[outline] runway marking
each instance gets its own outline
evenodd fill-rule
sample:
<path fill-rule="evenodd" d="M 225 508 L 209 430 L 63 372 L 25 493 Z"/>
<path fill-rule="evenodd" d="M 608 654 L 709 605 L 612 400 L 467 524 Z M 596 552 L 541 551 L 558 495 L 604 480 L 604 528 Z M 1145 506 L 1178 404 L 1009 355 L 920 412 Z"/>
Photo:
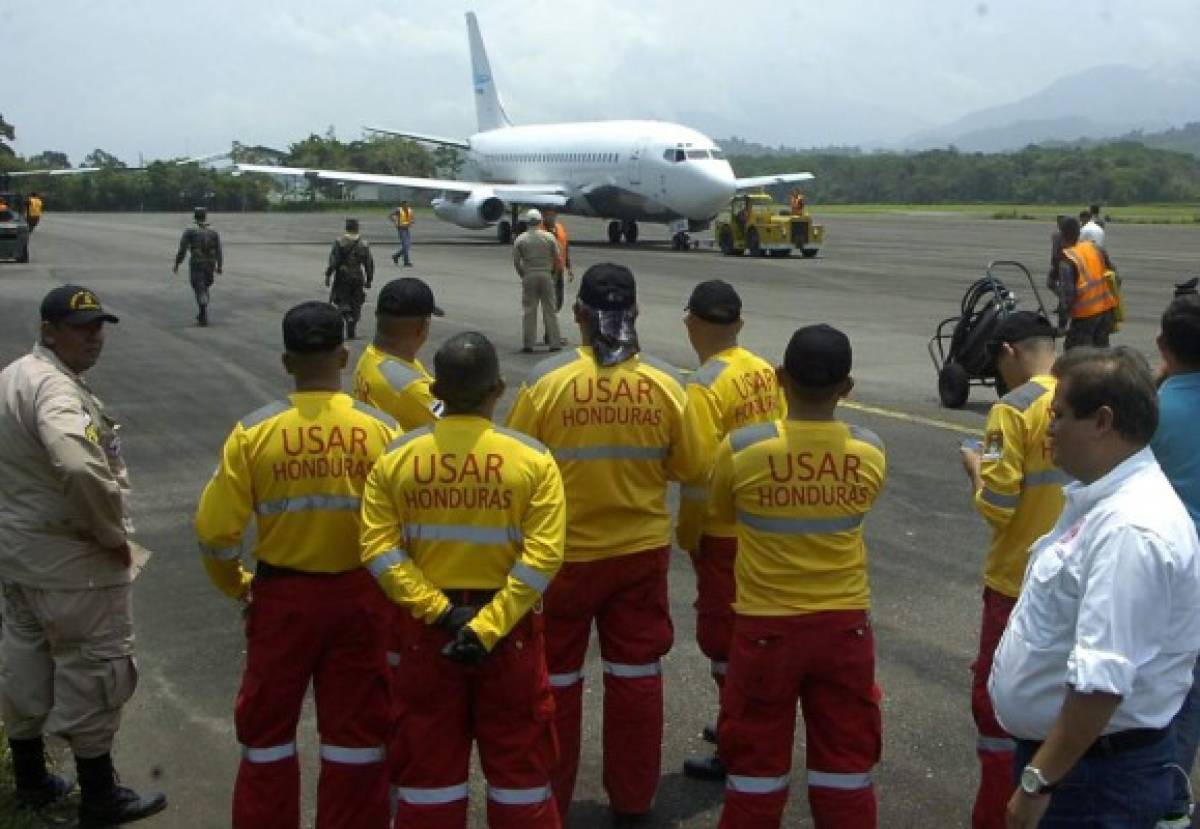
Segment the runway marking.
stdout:
<path fill-rule="evenodd" d="M 850 401 L 841 401 L 839 405 L 857 411 L 938 428 L 974 436 L 982 435 L 982 430 L 943 420 L 916 415 L 896 410 L 873 406 Z"/>

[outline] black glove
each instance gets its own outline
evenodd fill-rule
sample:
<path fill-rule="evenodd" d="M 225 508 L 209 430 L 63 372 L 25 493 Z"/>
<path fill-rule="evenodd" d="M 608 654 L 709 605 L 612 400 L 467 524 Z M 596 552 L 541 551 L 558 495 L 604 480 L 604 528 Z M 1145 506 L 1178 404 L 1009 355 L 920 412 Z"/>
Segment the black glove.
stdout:
<path fill-rule="evenodd" d="M 442 655 L 453 661 L 467 665 L 479 665 L 486 659 L 488 653 L 473 630 L 464 625 L 457 632 L 454 639 L 442 649 Z"/>
<path fill-rule="evenodd" d="M 477 609 L 469 606 L 458 606 L 450 605 L 437 620 L 436 624 L 452 636 L 456 636 L 462 628 L 472 620 L 477 613 Z"/>

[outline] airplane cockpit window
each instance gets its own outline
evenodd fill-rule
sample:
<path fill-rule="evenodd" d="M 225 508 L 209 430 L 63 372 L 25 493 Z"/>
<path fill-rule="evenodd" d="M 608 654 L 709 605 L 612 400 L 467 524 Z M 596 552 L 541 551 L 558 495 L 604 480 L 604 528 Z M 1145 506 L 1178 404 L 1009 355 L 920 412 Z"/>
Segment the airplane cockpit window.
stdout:
<path fill-rule="evenodd" d="M 710 156 L 707 150 L 688 150 L 686 154 L 688 159 L 696 160 L 697 159 L 706 159 Z"/>
<path fill-rule="evenodd" d="M 687 157 L 684 150 L 680 149 L 674 149 L 670 148 L 665 150 L 663 156 L 666 161 L 674 163 L 682 162 Z"/>
<path fill-rule="evenodd" d="M 713 149 L 711 153 L 712 158 L 716 160 L 725 160 L 725 155 L 723 151 L 718 149 Z"/>

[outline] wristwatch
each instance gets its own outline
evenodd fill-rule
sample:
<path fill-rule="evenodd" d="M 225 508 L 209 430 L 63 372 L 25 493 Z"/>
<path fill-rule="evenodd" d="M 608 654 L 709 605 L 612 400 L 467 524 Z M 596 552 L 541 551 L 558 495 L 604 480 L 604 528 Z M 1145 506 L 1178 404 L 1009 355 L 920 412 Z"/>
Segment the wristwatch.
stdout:
<path fill-rule="evenodd" d="M 1055 787 L 1047 781 L 1041 770 L 1031 765 L 1026 765 L 1020 776 L 1020 790 L 1029 796 L 1038 796 L 1052 792 Z"/>

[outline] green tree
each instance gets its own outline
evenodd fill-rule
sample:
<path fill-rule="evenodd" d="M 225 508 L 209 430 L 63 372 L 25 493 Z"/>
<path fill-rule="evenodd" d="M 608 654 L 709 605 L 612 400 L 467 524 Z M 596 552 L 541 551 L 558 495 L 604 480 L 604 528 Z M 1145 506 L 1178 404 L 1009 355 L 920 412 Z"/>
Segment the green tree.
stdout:
<path fill-rule="evenodd" d="M 33 169 L 69 169 L 71 166 L 68 156 L 63 152 L 47 150 L 26 159 L 28 166 Z"/>
<path fill-rule="evenodd" d="M 126 168 L 128 165 L 112 154 L 102 149 L 97 148 L 83 158 L 81 166 L 86 167 L 113 168 Z"/>
<path fill-rule="evenodd" d="M 0 155 L 15 156 L 15 153 L 7 143 L 7 141 L 15 140 L 15 128 L 5 120 L 2 114 L 0 114 Z"/>

